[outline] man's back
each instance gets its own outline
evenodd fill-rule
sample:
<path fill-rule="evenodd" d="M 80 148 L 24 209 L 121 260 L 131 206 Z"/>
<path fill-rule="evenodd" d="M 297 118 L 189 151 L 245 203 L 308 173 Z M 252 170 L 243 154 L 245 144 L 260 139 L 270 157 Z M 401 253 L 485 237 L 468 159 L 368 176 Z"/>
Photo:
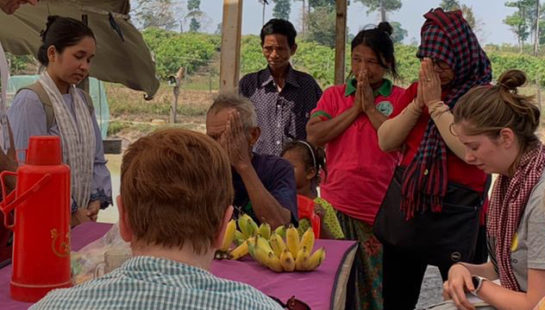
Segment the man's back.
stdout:
<path fill-rule="evenodd" d="M 54 290 L 30 309 L 98 309 L 102 310 L 111 309 L 282 309 L 277 303 L 249 285 L 218 278 L 207 271 L 199 268 L 166 259 L 142 256 L 138 256 L 129 260 L 118 269 L 102 277 L 70 289 Z"/>

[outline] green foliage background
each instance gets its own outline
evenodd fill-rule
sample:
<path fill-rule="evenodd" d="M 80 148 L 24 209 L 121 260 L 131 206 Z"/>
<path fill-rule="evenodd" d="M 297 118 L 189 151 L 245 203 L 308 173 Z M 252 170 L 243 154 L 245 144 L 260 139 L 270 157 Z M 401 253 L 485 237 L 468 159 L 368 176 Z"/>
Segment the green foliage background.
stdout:
<path fill-rule="evenodd" d="M 198 33 L 181 33 L 154 28 L 149 28 L 143 31 L 144 38 L 154 55 L 156 62 L 157 75 L 164 80 L 170 75 L 175 74 L 180 67 L 185 67 L 187 76 L 191 76 L 199 70 L 206 72 L 211 72 L 211 76 L 217 77 L 219 70 L 218 56 L 220 51 L 221 37 L 217 35 Z M 510 69 L 519 69 L 525 72 L 532 84 L 538 81 L 541 86 L 545 86 L 545 55 L 535 56 L 517 53 L 518 47 L 504 45 L 487 45 L 485 49 L 492 64 L 494 79 L 502 73 Z M 297 69 L 311 74 L 319 83 L 324 88 L 333 84 L 334 76 L 334 61 L 335 53 L 334 49 L 311 41 L 297 41 L 298 48 L 291 61 Z M 418 79 L 419 61 L 416 57 L 417 46 L 396 44 L 395 49 L 396 53 L 398 77 L 394 82 L 399 85 L 405 86 Z M 255 35 L 242 36 L 241 45 L 241 69 L 240 76 L 263 69 L 267 65 L 261 51 L 260 38 Z M 9 55 L 12 73 L 19 74 L 29 71 L 28 66 L 36 66 L 31 56 L 17 56 Z M 346 48 L 346 74 L 350 69 L 350 44 Z M 214 82 L 212 87 L 217 87 L 218 83 Z"/>
<path fill-rule="evenodd" d="M 144 33 L 144 38 L 156 56 L 158 74 L 163 78 L 176 72 L 180 66 L 184 66 L 189 75 L 200 67 L 209 65 L 220 48 L 221 38 L 217 35 L 186 33 L 182 34 L 158 29 L 146 29 Z M 334 49 L 314 42 L 299 41 L 297 51 L 292 60 L 295 67 L 310 74 L 315 77 L 323 88 L 333 84 L 334 76 Z M 497 46 L 487 46 L 488 55 L 492 63 L 495 78 L 508 69 L 519 69 L 525 71 L 532 82 L 538 79 L 541 85 L 545 85 L 545 62 L 544 58 L 510 52 L 510 49 Z M 406 85 L 416 80 L 418 76 L 419 61 L 416 57 L 417 46 L 397 44 L 396 49 L 397 67 L 399 78 L 395 82 L 401 85 Z M 241 76 L 264 68 L 266 64 L 261 52 L 260 37 L 253 35 L 243 36 L 241 43 Z M 346 59 L 348 74 L 350 61 L 350 53 L 348 51 Z M 346 50 L 350 51 L 349 44 Z"/>

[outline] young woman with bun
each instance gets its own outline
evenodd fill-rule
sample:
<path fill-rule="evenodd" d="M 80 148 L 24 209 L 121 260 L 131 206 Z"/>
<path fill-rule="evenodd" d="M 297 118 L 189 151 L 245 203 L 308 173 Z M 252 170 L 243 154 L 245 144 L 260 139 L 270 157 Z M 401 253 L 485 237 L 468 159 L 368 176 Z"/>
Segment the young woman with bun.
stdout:
<path fill-rule="evenodd" d="M 37 58 L 45 68 L 36 83 L 26 87 L 17 93 L 9 110 L 8 115 L 17 150 L 27 149 L 29 136 L 38 135 L 56 135 L 61 137 L 63 156 L 63 162 L 71 167 L 71 200 L 72 226 L 85 221 L 96 221 L 99 210 L 108 206 L 112 201 L 110 174 L 106 166 L 101 135 L 94 112 L 90 96 L 75 86 L 88 76 L 91 63 L 96 51 L 96 41 L 92 30 L 80 21 L 68 17 L 49 16 L 45 30 L 41 34 L 43 43 L 37 54 Z"/>
<path fill-rule="evenodd" d="M 459 263 L 452 266 L 448 274 L 448 280 L 444 284 L 444 296 L 453 301 L 436 309 L 449 309 L 447 305 L 461 309 L 475 309 L 467 298 L 467 292 L 477 296 L 494 309 L 532 309 L 545 293 L 545 173 L 545 148 L 535 134 L 540 122 L 540 111 L 532 97 L 520 95 L 517 89 L 527 81 L 523 72 L 518 70 L 510 70 L 501 75 L 496 85 L 474 88 L 461 98 L 454 110 L 453 132 L 464 145 L 466 162 L 477 167 L 487 173 L 498 173 L 492 192 L 487 227 L 487 238 L 490 258 L 489 262 L 482 264 Z"/>

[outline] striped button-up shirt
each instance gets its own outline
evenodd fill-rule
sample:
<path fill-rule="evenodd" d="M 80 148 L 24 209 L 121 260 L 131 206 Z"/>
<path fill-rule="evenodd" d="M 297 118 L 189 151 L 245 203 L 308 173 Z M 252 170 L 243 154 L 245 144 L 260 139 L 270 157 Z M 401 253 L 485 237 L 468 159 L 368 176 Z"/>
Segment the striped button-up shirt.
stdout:
<path fill-rule="evenodd" d="M 310 117 L 310 113 L 315 107 L 322 94 L 322 90 L 311 75 L 295 70 L 289 66 L 284 87 L 279 91 L 268 67 L 260 71 L 246 75 L 239 81 L 239 91 L 241 95 L 250 99 L 254 104 L 256 109 L 258 125 L 261 129 L 261 135 L 254 148 L 255 153 L 274 155 L 279 156 L 285 143 L 292 137 L 302 140 L 306 139 L 306 131 L 305 127 Z"/>
<path fill-rule="evenodd" d="M 151 257 L 138 256 L 127 261 L 119 268 L 104 276 L 72 288 L 54 290 L 30 309 L 95 309 L 99 310 L 114 309 L 190 309 L 194 310 L 225 309 L 282 309 L 277 303 L 256 289 L 248 285 L 216 277 L 209 272 L 205 270 L 170 260 Z"/>

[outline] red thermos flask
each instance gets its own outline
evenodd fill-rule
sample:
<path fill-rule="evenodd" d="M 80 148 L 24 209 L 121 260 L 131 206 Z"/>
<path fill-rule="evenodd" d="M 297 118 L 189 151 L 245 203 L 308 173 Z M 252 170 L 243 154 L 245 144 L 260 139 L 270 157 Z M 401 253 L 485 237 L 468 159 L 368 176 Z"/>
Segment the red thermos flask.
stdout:
<path fill-rule="evenodd" d="M 4 225 L 14 231 L 13 254 L 12 264 L 13 268 L 10 288 L 11 298 L 22 301 L 34 302 L 40 299 L 53 289 L 71 286 L 70 261 L 70 170 L 68 166 L 62 163 L 62 153 L 59 136 L 32 136 L 29 141 L 25 164 L 19 167 L 15 173 L 7 171 L 0 173 L 0 178 L 4 200 L 0 204 L 0 209 L 4 215 Z M 9 175 L 16 176 L 16 189 L 7 197 L 4 178 Z"/>

